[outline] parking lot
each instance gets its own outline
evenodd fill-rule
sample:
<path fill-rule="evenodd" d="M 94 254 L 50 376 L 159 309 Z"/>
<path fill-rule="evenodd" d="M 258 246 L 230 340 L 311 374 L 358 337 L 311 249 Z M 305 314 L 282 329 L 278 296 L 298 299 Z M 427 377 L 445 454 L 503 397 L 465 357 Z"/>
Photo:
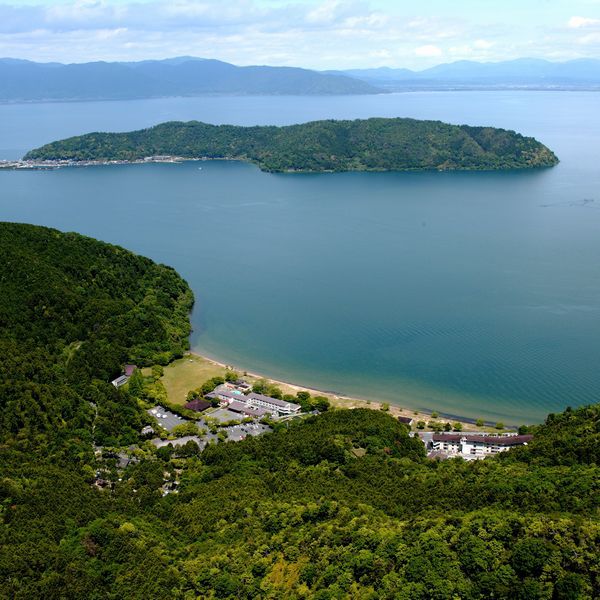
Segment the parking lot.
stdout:
<path fill-rule="evenodd" d="M 185 424 L 187 420 L 165 409 L 161 406 L 157 406 L 147 410 L 151 416 L 157 419 L 158 423 L 165 429 L 170 432 L 178 425 Z"/>
<path fill-rule="evenodd" d="M 238 441 L 242 440 L 248 436 L 256 436 L 261 435 L 272 430 L 269 426 L 256 422 L 251 423 L 245 423 L 221 428 L 221 431 L 226 433 L 228 441 Z M 161 406 L 156 406 L 151 409 L 148 409 L 148 413 L 155 418 L 160 425 L 170 433 L 176 426 L 189 422 L 189 420 L 185 419 L 166 409 Z M 244 416 L 224 408 L 220 408 L 212 412 L 209 416 L 216 419 L 221 423 L 225 423 L 233 420 L 240 421 Z M 196 421 L 201 430 L 206 430 L 201 440 L 194 435 L 194 439 L 202 449 L 208 442 L 217 440 L 217 435 L 207 431 L 207 427 L 203 418 Z M 157 438 L 151 441 L 158 447 L 171 443 L 178 445 L 177 443 L 164 440 L 161 441 Z M 192 438 L 179 438 L 183 440 L 193 439 Z"/>
<path fill-rule="evenodd" d="M 223 423 L 228 422 L 234 420 L 240 421 L 245 416 L 238 413 L 232 411 L 225 408 L 219 408 L 207 414 L 208 417 L 216 419 L 219 423 Z"/>
<path fill-rule="evenodd" d="M 248 436 L 257 436 L 269 431 L 270 430 L 269 426 L 258 423 L 252 423 L 250 424 L 242 424 L 226 428 L 225 431 L 227 431 L 229 441 L 239 441 Z"/>

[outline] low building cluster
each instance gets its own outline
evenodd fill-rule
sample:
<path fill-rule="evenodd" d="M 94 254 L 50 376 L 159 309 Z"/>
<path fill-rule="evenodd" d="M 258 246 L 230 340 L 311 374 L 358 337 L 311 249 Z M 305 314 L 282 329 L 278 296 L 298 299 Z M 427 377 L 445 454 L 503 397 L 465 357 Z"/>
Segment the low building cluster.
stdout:
<path fill-rule="evenodd" d="M 495 435 L 472 433 L 474 434 L 433 434 L 432 439 L 430 456 L 443 458 L 459 456 L 466 459 L 476 459 L 506 451 L 517 446 L 525 445 L 529 443 L 533 437 L 532 435 L 521 435 L 513 434 Z"/>
<path fill-rule="evenodd" d="M 126 384 L 129 380 L 138 366 L 132 364 L 128 364 L 123 367 L 122 374 L 111 382 L 114 387 L 118 388 Z"/>
<path fill-rule="evenodd" d="M 220 405 L 230 410 L 247 416 L 259 418 L 268 415 L 278 417 L 291 416 L 299 414 L 301 409 L 300 405 L 285 400 L 281 400 L 257 393 L 251 391 L 251 386 L 245 381 L 239 380 L 234 382 L 227 382 L 216 387 L 213 391 L 206 395 L 206 398 L 218 400 Z"/>

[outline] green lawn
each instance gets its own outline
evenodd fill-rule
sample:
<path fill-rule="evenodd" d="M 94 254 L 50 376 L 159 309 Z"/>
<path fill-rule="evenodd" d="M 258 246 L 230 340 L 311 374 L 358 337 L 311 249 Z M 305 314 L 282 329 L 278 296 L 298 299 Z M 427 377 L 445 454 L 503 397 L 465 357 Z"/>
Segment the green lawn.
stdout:
<path fill-rule="evenodd" d="M 194 355 L 188 355 L 183 358 L 175 361 L 164 368 L 164 374 L 162 381 L 166 389 L 169 401 L 175 404 L 185 404 L 187 392 L 199 387 L 206 381 L 215 376 L 224 376 L 225 369 L 201 357 Z"/>

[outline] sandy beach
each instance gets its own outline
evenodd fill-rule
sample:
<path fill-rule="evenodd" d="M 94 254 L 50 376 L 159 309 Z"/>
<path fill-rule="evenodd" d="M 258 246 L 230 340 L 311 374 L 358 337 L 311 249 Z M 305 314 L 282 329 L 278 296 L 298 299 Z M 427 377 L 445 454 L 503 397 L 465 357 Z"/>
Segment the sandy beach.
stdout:
<path fill-rule="evenodd" d="M 266 374 L 249 371 L 237 365 L 229 364 L 195 352 L 189 352 L 187 356 L 211 365 L 218 370 L 230 369 L 244 375 L 244 377 L 252 382 L 260 379 L 264 379 L 278 386 L 284 394 L 296 395 L 297 391 L 307 391 L 313 396 L 323 396 L 329 399 L 332 405 L 342 408 L 369 408 L 379 410 L 385 404 L 389 404 L 389 413 L 396 417 L 400 416 L 412 418 L 415 422 L 420 421 L 428 422 L 434 420 L 443 423 L 449 422 L 453 423 L 460 422 L 464 431 L 479 431 L 493 429 L 494 424 L 488 422 L 482 427 L 478 427 L 473 419 L 446 416 L 439 412 L 437 417 L 432 417 L 435 411 L 428 412 L 381 402 L 376 399 L 370 399 L 338 394 L 334 392 L 314 388 L 295 383 L 272 378 Z"/>

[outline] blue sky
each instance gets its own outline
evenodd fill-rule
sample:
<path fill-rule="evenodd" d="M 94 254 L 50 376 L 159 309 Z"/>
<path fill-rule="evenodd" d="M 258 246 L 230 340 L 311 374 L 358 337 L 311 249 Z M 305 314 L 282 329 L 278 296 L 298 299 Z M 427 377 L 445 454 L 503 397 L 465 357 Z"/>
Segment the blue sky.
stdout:
<path fill-rule="evenodd" d="M 439 63 L 463 59 L 493 61 L 524 57 L 535 57 L 559 60 L 590 57 L 600 59 L 600 0 L 506 0 L 493 2 L 484 0 L 342 0 L 0 0 L 0 55 L 44 61 L 79 62 L 94 60 L 132 60 L 188 55 L 222 59 L 237 64 L 293 65 L 319 69 L 387 66 L 420 69 Z"/>

